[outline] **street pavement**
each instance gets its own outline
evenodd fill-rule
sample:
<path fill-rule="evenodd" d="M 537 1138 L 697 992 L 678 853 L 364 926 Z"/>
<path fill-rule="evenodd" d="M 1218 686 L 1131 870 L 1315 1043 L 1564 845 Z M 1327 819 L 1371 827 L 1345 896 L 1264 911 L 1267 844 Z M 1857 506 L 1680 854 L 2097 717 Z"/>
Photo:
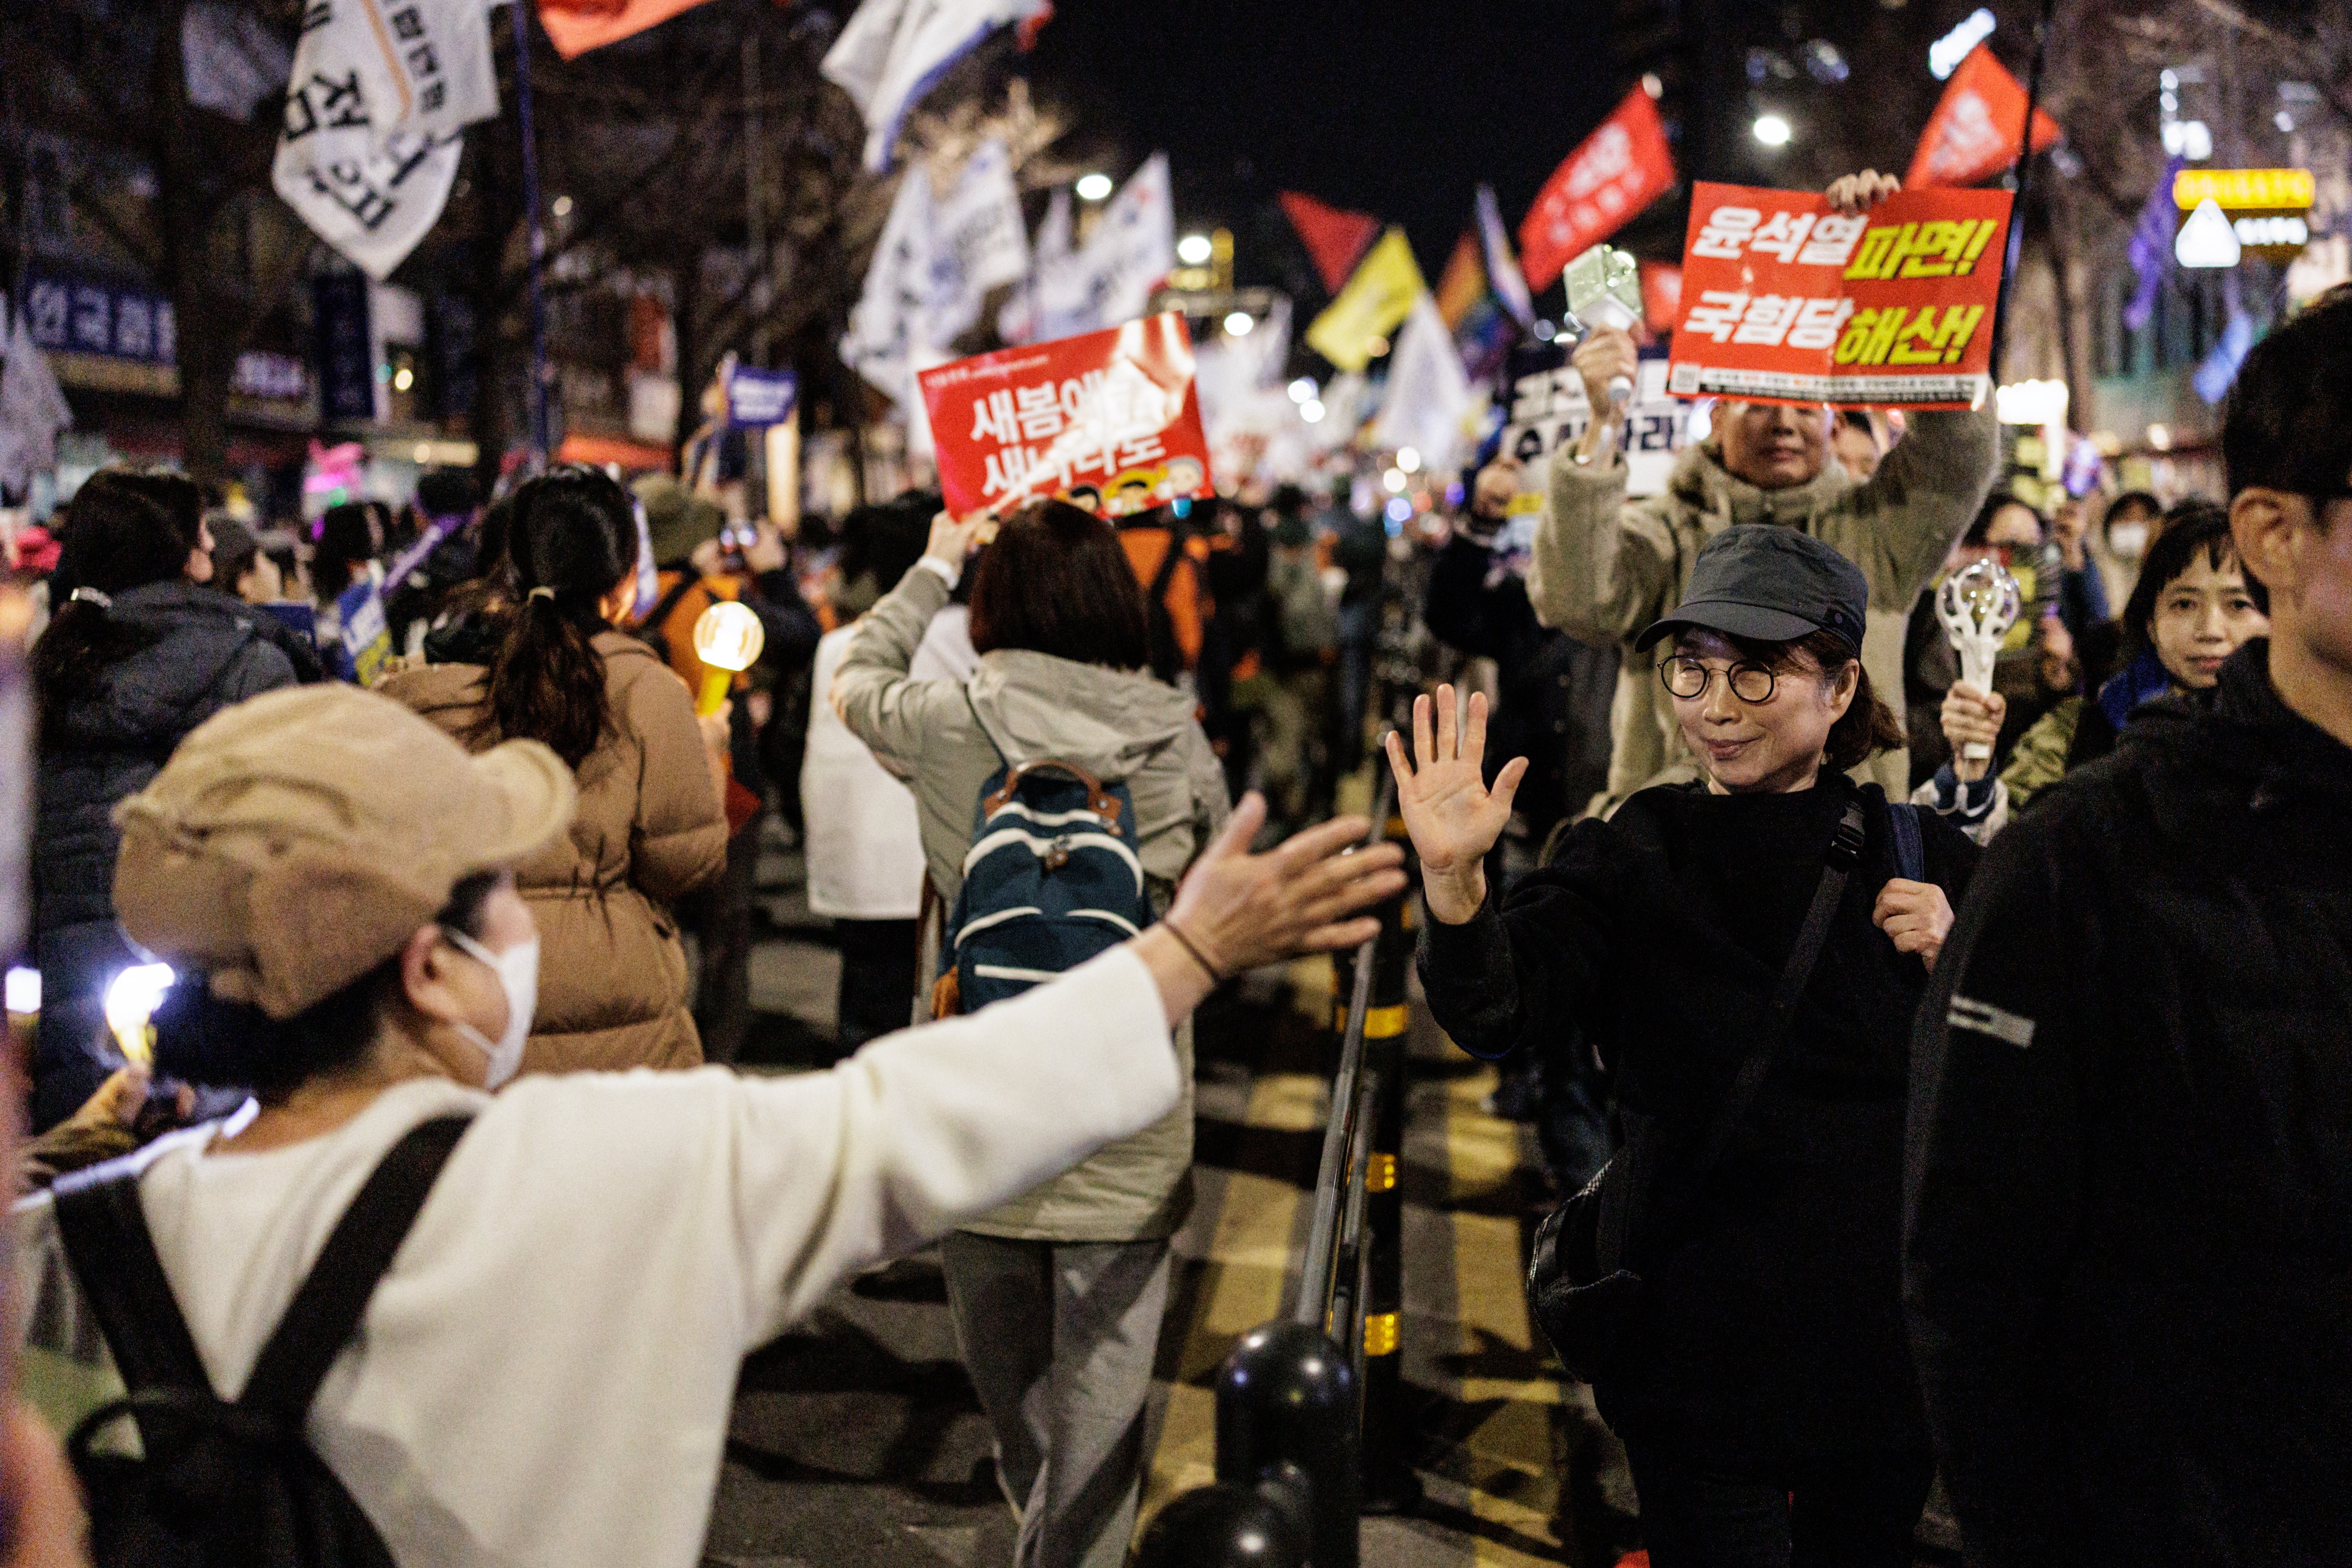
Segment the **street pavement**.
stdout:
<path fill-rule="evenodd" d="M 1426 1494 L 1411 1516 L 1367 1519 L 1362 1536 L 1365 1568 L 1552 1563 L 1613 1568 L 1636 1542 L 1633 1500 L 1619 1448 L 1580 1385 L 1563 1385 L 1534 1344 L 1520 1287 L 1527 1241 L 1547 1202 L 1526 1130 L 1485 1110 L 1496 1072 L 1454 1050 L 1416 1009 L 1401 1183 L 1404 1200 L 1402 1352 L 1410 1432 L 1401 1440 Z M 811 1318 L 746 1361 L 706 1549 L 706 1568 L 1001 1568 L 1011 1562 L 1015 1526 L 995 1479 L 987 1426 L 959 1363 L 935 1251 L 897 1261 L 835 1291 Z M 1239 1336 L 1282 1313 L 1304 1243 L 1336 1042 L 1329 1031 L 1331 968 L 1319 961 L 1226 989 L 1197 1018 L 1196 1203 L 1174 1245 L 1177 1269 L 1157 1361 L 1144 1514 L 1213 1475 L 1213 1376 Z M 756 1016 L 744 1071 L 803 1071 L 829 1056 L 838 960 L 802 896 L 799 862 L 773 826 L 761 868 L 752 989 Z"/>

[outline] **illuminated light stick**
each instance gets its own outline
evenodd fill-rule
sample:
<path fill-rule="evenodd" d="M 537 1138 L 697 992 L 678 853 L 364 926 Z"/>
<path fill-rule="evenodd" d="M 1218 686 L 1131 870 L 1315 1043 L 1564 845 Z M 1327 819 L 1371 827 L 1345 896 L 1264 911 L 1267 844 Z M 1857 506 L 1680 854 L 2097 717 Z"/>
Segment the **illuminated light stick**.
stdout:
<path fill-rule="evenodd" d="M 152 1031 L 149 1021 L 177 977 L 171 966 L 157 963 L 133 965 L 118 973 L 109 984 L 103 1004 L 107 1024 L 126 1058 L 143 1066 L 152 1066 Z"/>
<path fill-rule="evenodd" d="M 1985 693 L 1991 692 L 1995 663 L 2003 639 L 2017 621 L 2022 606 L 2022 593 L 2015 578 L 1996 561 L 1982 559 L 1948 576 L 1937 591 L 1937 611 L 1962 666 L 1960 678 Z M 1964 761 L 1986 761 L 1992 756 L 1992 747 L 1981 742 L 1969 742 L 1962 751 Z"/>
<path fill-rule="evenodd" d="M 764 629 L 757 615 L 745 605 L 730 600 L 715 601 L 697 620 L 692 636 L 697 654 L 706 668 L 696 706 L 698 716 L 715 713 L 726 700 L 735 675 L 751 667 L 760 657 L 764 646 Z"/>
<path fill-rule="evenodd" d="M 1570 261 L 1563 271 L 1563 285 L 1568 297 L 1569 313 L 1581 334 L 1602 325 L 1631 332 L 1638 329 L 1643 310 L 1637 262 L 1632 255 L 1604 244 L 1592 247 Z M 1611 379 L 1607 389 L 1611 403 L 1621 410 L 1630 403 L 1634 388 L 1631 378 L 1621 374 Z"/>

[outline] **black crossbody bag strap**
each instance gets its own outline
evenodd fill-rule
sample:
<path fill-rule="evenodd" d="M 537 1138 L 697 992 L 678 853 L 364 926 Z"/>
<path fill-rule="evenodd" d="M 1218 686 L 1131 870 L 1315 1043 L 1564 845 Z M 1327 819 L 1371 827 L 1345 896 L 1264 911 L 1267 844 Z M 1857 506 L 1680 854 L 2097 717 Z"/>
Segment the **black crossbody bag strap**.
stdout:
<path fill-rule="evenodd" d="M 263 1350 L 236 1405 L 299 1429 L 320 1384 L 358 1327 L 369 1300 L 412 1227 L 439 1173 L 470 1123 L 469 1115 L 438 1117 L 415 1126 L 391 1148 L 344 1213 Z"/>
<path fill-rule="evenodd" d="M 1677 1175 L 1683 1192 L 1696 1192 L 1718 1163 L 1789 1038 L 1798 1002 L 1825 946 L 1832 921 L 1865 842 L 1865 816 L 1862 804 L 1849 803 L 1833 835 L 1823 872 L 1753 1043 L 1709 1127 L 1696 1160 Z"/>

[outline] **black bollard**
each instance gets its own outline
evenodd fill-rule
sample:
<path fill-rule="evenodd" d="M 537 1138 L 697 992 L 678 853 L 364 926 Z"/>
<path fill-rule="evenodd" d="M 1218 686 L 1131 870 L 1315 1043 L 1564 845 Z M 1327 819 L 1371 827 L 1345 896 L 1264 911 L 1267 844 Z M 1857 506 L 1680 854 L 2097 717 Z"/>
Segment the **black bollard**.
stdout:
<path fill-rule="evenodd" d="M 1409 1512 L 1420 1500 L 1422 1489 L 1410 1462 L 1411 1426 L 1404 1405 L 1401 1348 L 1402 1196 L 1399 1178 L 1407 1087 L 1405 1047 L 1411 1016 L 1408 980 L 1414 937 L 1406 922 L 1411 905 L 1402 898 L 1382 909 L 1382 932 L 1375 950 L 1372 994 L 1365 1025 L 1366 1067 L 1376 1085 L 1370 1149 L 1366 1169 L 1367 1285 L 1363 1325 L 1363 1401 L 1361 1432 L 1364 1510 L 1372 1513 Z M 1403 840 L 1402 824 L 1392 824 L 1392 837 Z"/>
<path fill-rule="evenodd" d="M 1290 1505 L 1264 1490 L 1221 1482 L 1180 1495 L 1157 1513 L 1136 1550 L 1134 1568 L 1303 1568 L 1307 1559 L 1307 1539 Z"/>
<path fill-rule="evenodd" d="M 1326 1335 L 1302 1323 L 1276 1322 L 1256 1329 L 1243 1339 L 1221 1368 L 1217 1389 L 1216 1447 L 1219 1489 L 1305 1496 L 1309 1559 L 1317 1568 L 1358 1568 L 1360 1500 L 1358 1436 L 1358 1390 L 1349 1356 Z"/>

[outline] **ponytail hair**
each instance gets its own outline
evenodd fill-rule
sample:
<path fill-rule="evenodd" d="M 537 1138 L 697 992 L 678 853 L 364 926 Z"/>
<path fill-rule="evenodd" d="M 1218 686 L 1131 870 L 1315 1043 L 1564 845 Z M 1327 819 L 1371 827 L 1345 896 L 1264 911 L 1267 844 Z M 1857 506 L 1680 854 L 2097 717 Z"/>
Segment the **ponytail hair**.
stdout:
<path fill-rule="evenodd" d="M 141 586 L 182 579 L 202 536 L 203 496 L 195 484 L 177 475 L 110 468 L 94 474 L 77 491 L 58 529 L 61 551 L 50 582 L 54 616 L 28 655 L 44 742 L 55 742 L 68 707 L 93 693 L 110 668 L 152 643 L 157 634 L 136 629 L 109 614 L 111 596 Z"/>
<path fill-rule="evenodd" d="M 603 658 L 590 640 L 604 625 L 599 605 L 635 569 L 636 534 L 631 499 L 616 481 L 592 467 L 565 465 L 525 482 L 512 495 L 507 552 L 515 602 L 506 614 L 503 639 L 490 667 L 482 716 L 470 738 L 478 742 L 526 738 L 543 742 L 576 770 L 611 728 Z"/>

